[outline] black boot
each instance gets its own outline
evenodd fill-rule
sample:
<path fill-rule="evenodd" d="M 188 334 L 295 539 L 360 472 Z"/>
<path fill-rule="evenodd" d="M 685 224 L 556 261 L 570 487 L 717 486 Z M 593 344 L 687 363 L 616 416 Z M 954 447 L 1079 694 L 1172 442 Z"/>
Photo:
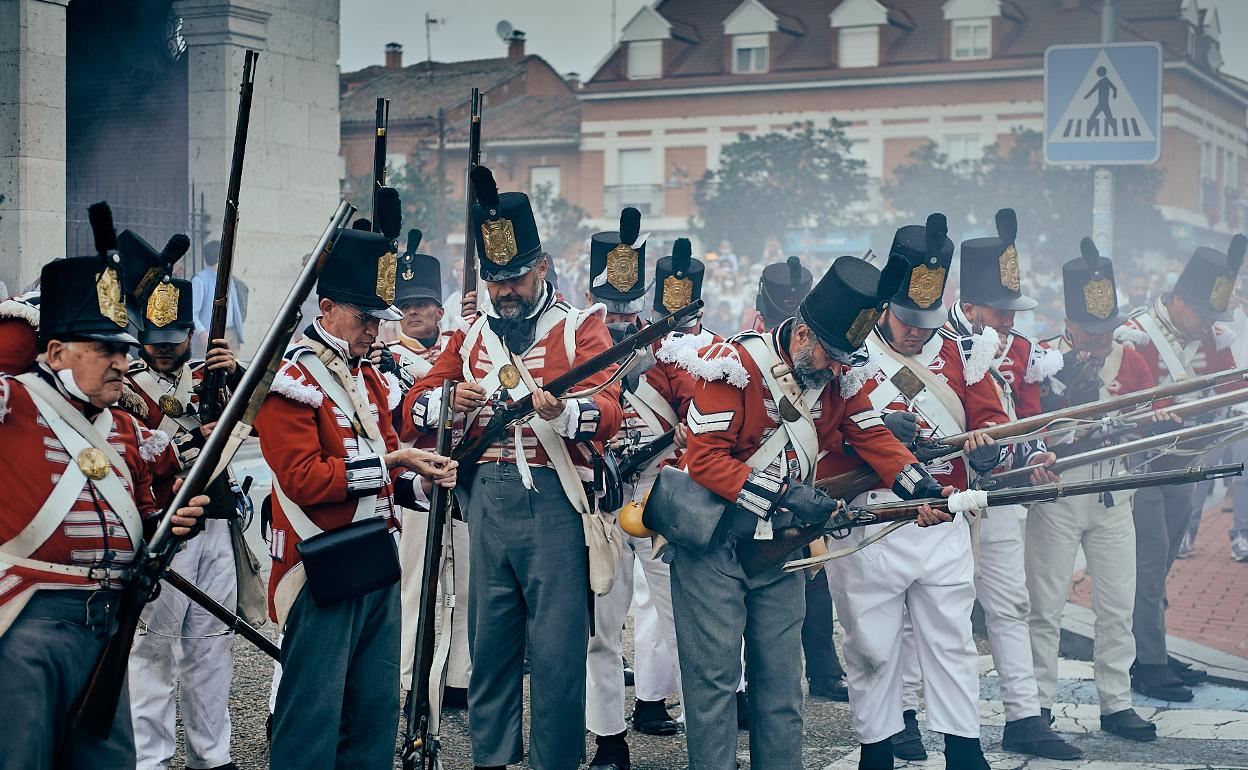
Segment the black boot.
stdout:
<path fill-rule="evenodd" d="M 860 744 L 860 758 L 858 770 L 894 770 L 894 758 L 891 740 L 886 740 L 868 744 Z"/>
<path fill-rule="evenodd" d="M 748 697 L 746 691 L 736 692 L 737 716 L 737 725 L 740 730 L 749 730 Z"/>
<path fill-rule="evenodd" d="M 926 760 L 928 756 L 922 741 L 922 737 L 917 721 L 917 712 L 913 710 L 904 710 L 903 715 L 904 729 L 891 737 L 892 753 L 894 757 L 909 761 L 919 761 Z"/>
<path fill-rule="evenodd" d="M 1204 683 L 1208 678 L 1208 672 L 1202 669 L 1196 668 L 1190 664 L 1179 660 L 1173 657 L 1169 657 L 1167 662 L 1171 672 L 1185 685 L 1189 687 L 1195 686 Z"/>
<path fill-rule="evenodd" d="M 1168 664 L 1144 664 L 1136 663 L 1131 669 L 1131 685 L 1133 690 L 1146 696 L 1173 702 L 1187 702 L 1194 699 L 1194 693 L 1180 678 L 1173 673 Z"/>
<path fill-rule="evenodd" d="M 626 732 L 607 736 L 594 736 L 597 747 L 594 755 L 589 765 L 589 770 L 631 770 L 631 764 L 628 745 L 625 739 Z"/>
<path fill-rule="evenodd" d="M 1156 740 L 1156 728 L 1154 724 L 1142 719 L 1133 709 L 1129 708 L 1121 711 L 1099 717 L 1101 730 L 1126 739 L 1139 742 L 1150 742 Z"/>
<path fill-rule="evenodd" d="M 810 696 L 825 698 L 837 702 L 849 702 L 849 694 L 844 677 L 830 677 L 819 679 L 808 679 L 808 691 Z"/>
<path fill-rule="evenodd" d="M 648 735 L 663 736 L 675 735 L 679 730 L 679 724 L 669 715 L 664 701 L 645 701 L 638 699 L 635 704 L 632 720 L 633 730 Z"/>
<path fill-rule="evenodd" d="M 1053 731 L 1044 716 L 1038 715 L 1007 722 L 1004 728 L 1001 748 L 1006 752 L 1021 753 L 1054 760 L 1073 760 L 1082 757 L 1082 751 L 1066 741 Z"/>
<path fill-rule="evenodd" d="M 467 692 L 466 688 L 462 688 L 445 686 L 443 692 L 442 707 L 448 709 L 467 709 Z"/>
<path fill-rule="evenodd" d="M 968 738 L 947 734 L 944 736 L 946 770 L 991 770 L 983 755 L 980 740 L 976 738 Z"/>

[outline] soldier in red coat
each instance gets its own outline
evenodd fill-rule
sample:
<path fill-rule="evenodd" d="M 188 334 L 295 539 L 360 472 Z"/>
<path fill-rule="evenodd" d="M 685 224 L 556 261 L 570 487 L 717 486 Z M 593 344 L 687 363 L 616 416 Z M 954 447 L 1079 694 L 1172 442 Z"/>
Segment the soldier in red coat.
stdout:
<path fill-rule="evenodd" d="M 366 358 L 382 321 L 400 317 L 392 306 L 396 258 L 385 235 L 345 229 L 338 234 L 317 282 L 319 317 L 312 322 L 301 341 L 289 349 L 255 422 L 264 458 L 273 472 L 273 521 L 269 545 L 273 562 L 269 588 L 270 616 L 284 627 L 281 662 L 283 670 L 274 708 L 270 767 L 380 767 L 392 764 L 399 709 L 400 608 L 398 555 L 393 536 L 398 526 L 396 506 L 415 507 L 425 501 L 430 480 L 449 486 L 454 484 L 454 464 L 420 449 L 400 448 L 390 415 L 401 396 Z"/>
<path fill-rule="evenodd" d="M 1136 656 L 1131 627 L 1135 593 L 1135 527 L 1131 516 L 1132 492 L 1071 497 L 1030 507 L 1026 521 L 1025 562 L 1031 610 L 1028 618 L 1036 677 L 1042 707 L 1050 711 L 1056 696 L 1061 621 L 1077 554 L 1081 546 L 1093 581 L 1093 609 L 1095 616 L 1094 670 L 1103 730 L 1134 741 L 1154 741 L 1157 729 L 1132 709 L 1129 670 Z M 1042 407 L 1047 411 L 1151 388 L 1155 381 L 1144 360 L 1134 349 L 1113 340 L 1113 331 L 1124 321 L 1117 304 L 1113 263 L 1100 255 L 1090 238 L 1083 238 L 1080 257 L 1063 266 L 1066 321 L 1065 334 L 1043 344 L 1063 355 L 1063 369 L 1042 383 Z M 1106 477 L 1122 470 L 1123 457 L 1064 471 L 1065 481 L 1082 481 Z"/>
<path fill-rule="evenodd" d="M 498 405 L 531 393 L 535 416 L 486 448 L 463 488 L 470 543 L 469 627 L 473 666 L 468 689 L 468 710 L 474 762 L 478 767 L 501 767 L 523 761 L 523 666 L 528 639 L 532 708 L 530 765 L 551 770 L 573 770 L 582 759 L 585 723 L 585 676 L 590 589 L 600 596 L 608 592 L 619 554 L 606 538 L 607 521 L 596 508 L 595 457 L 620 428 L 620 395 L 612 365 L 574 386 L 575 396 L 559 399 L 541 387 L 611 347 L 611 337 L 599 310 L 582 311 L 556 300 L 529 199 L 524 193 L 500 193 L 488 167 L 475 167 L 472 177 L 476 198 L 472 213 L 481 271 L 492 305 L 465 330 L 455 331 L 431 369 L 404 397 L 403 417 L 424 431 L 436 428 L 441 408 L 441 383 L 455 381 L 452 408 L 465 416 L 465 436 L 471 440 L 485 428 Z"/>
<path fill-rule="evenodd" d="M 764 335 L 748 332 L 706 349 L 692 374 L 698 379 L 687 417 L 690 432 L 686 460 L 690 480 L 732 504 L 719 511 L 703 507 L 670 513 L 683 519 L 715 517 L 701 531 L 716 531 L 707 542 L 695 542 L 679 530 L 664 526 L 657 531 L 673 542 L 671 572 L 691 767 L 728 768 L 735 762 L 736 740 L 730 729 L 736 713 L 734 693 L 741 674 L 738 657 L 743 636 L 750 683 L 748 702 L 752 767 L 761 768 L 801 767 L 802 699 L 800 669 L 794 665 L 800 654 L 800 630 L 804 612 L 803 577 L 774 568 L 747 578 L 735 554 L 738 541 L 771 537 L 775 526 L 826 521 L 836 503 L 807 485 L 835 466 L 850 446 L 905 498 L 950 495 L 955 489 L 941 486 L 889 432 L 865 395 L 842 396 L 838 380 L 852 363 L 861 363 L 859 348 L 907 271 L 903 260 L 881 272 L 860 259 L 841 256 L 804 301 L 795 316 Z M 949 520 L 949 516 L 923 509 L 923 523 Z"/>
<path fill-rule="evenodd" d="M 0 302 L 0 373 L 16 375 L 25 371 L 32 366 L 38 353 L 39 303 L 40 294 L 37 289 L 8 298 Z"/>
<path fill-rule="evenodd" d="M 1236 235 L 1226 253 L 1206 246 L 1196 249 L 1172 291 L 1157 298 L 1152 307 L 1133 314 L 1117 331 L 1114 338 L 1133 347 L 1142 357 L 1158 385 L 1197 375 L 1234 368 L 1231 331 L 1220 325 L 1230 320 L 1229 300 L 1244 258 L 1245 236 Z M 1132 670 L 1132 687 L 1142 694 L 1166 700 L 1189 701 L 1194 697 L 1190 687 L 1203 681 L 1208 674 L 1178 661 L 1167 654 L 1165 624 L 1165 582 L 1195 508 L 1194 489 L 1187 485 L 1138 490 L 1132 503 L 1136 535 L 1136 591 L 1133 622 L 1137 658 Z M 1151 464 L 1152 470 L 1175 466 L 1177 458 Z M 1194 458 L 1182 458 L 1183 465 Z"/>
<path fill-rule="evenodd" d="M 154 529 L 160 510 L 151 494 L 152 466 L 168 456 L 168 436 L 146 428 L 116 405 L 122 391 L 128 348 L 137 341 L 130 335 L 112 227 L 96 228 L 99 256 L 58 260 L 43 268 L 39 363 L 27 373 L 0 377 L 0 442 L 8 459 L 0 468 L 7 500 L 0 512 L 0 708 L 6 716 L 0 724 L 0 769 L 50 769 L 55 767 L 134 768 L 135 750 L 128 699 L 124 689 L 109 737 L 103 741 L 78 734 L 70 725 L 71 711 L 112 631 L 122 580 L 145 536 Z M 189 536 L 208 499 L 200 495 L 173 517 L 173 535 Z"/>

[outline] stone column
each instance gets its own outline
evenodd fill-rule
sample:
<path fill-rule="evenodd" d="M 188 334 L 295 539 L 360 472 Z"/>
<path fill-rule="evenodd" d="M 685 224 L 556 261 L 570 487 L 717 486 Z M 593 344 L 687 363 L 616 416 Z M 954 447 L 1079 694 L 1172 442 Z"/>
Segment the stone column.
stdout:
<path fill-rule="evenodd" d="M 66 0 L 0 0 L 0 197 L 0 277 L 14 294 L 37 278 L 42 263 L 65 254 L 66 152 L 66 120 L 65 97 L 66 63 Z"/>

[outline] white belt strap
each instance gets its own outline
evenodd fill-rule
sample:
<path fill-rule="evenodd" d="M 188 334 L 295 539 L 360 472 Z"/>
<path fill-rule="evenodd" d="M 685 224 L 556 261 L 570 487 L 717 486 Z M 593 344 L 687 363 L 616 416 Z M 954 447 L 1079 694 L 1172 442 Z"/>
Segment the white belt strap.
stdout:
<path fill-rule="evenodd" d="M 759 335 L 743 335 L 738 340 L 760 370 L 777 407 L 786 399 L 801 413 L 801 419 L 791 422 L 780 421 L 784 431 L 778 429 L 745 463 L 756 470 L 765 468 L 791 443 L 796 451 L 802 478 L 809 478 L 818 457 L 818 436 L 810 410 L 822 395 L 823 388 L 801 392 L 788 374 L 790 388 L 785 388 L 773 371 L 773 367 L 783 363 L 771 346 Z"/>
<path fill-rule="evenodd" d="M 1172 379 L 1176 381 L 1187 379 L 1191 377 L 1191 373 L 1158 323 L 1151 313 L 1147 312 L 1134 316 L 1149 337 L 1170 374 Z"/>
<path fill-rule="evenodd" d="M 922 392 L 914 397 L 910 404 L 933 427 L 954 433 L 966 432 L 967 426 L 964 405 L 948 383 L 933 375 L 923 357 L 906 358 L 885 343 L 881 344 L 874 333 L 868 340 L 868 345 L 872 352 L 878 353 L 881 360 L 881 368 L 887 378 L 870 393 L 872 404 L 877 410 L 881 410 L 901 395 L 900 389 L 892 380 L 892 376 L 902 369 L 907 368 L 923 382 L 925 392 L 932 396 L 931 400 L 922 397 Z"/>
<path fill-rule="evenodd" d="M 161 396 L 169 394 L 160 381 L 150 370 L 144 369 L 133 375 L 132 379 L 153 403 L 159 404 Z M 194 430 L 199 424 L 195 417 L 185 416 L 174 418 L 162 412 L 162 419 L 159 429 L 173 436 L 182 432 Z M 188 365 L 184 364 L 174 385 L 172 394 L 184 408 L 191 402 L 191 384 L 193 376 Z"/>
<path fill-rule="evenodd" d="M 292 529 L 299 537 L 301 541 L 305 541 L 325 531 L 313 522 L 303 509 L 291 500 L 284 492 L 274 476 L 272 484 L 272 490 L 278 501 Z M 350 521 L 356 522 L 376 515 L 376 494 L 358 498 L 356 509 Z"/>
<path fill-rule="evenodd" d="M 637 412 L 639 416 L 655 436 L 665 432 L 664 423 L 673 427 L 680 421 L 671 405 L 647 382 L 643 375 L 638 384 L 636 391 L 632 392 L 624 391 L 624 398 Z"/>

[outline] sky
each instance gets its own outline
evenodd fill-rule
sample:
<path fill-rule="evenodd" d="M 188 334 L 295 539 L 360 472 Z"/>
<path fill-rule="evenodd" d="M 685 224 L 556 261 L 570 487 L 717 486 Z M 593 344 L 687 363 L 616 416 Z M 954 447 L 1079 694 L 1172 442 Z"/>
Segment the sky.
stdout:
<path fill-rule="evenodd" d="M 527 34 L 526 52 L 541 54 L 559 73 L 577 72 L 586 80 L 609 51 L 616 34 L 646 2 L 642 0 L 421 0 L 341 0 L 341 40 L 340 63 L 344 72 L 382 63 L 384 45 L 390 41 L 403 44 L 405 64 L 426 60 L 425 13 L 441 20 L 430 28 L 434 60 L 451 61 L 504 56 L 505 48 L 495 32 L 498 22 L 505 20 Z M 1218 7 L 1222 28 L 1224 71 L 1248 80 L 1248 47 L 1238 44 L 1248 33 L 1248 0 L 1198 0 L 1201 7 Z M 615 34 L 611 24 L 613 6 L 615 11 Z"/>

